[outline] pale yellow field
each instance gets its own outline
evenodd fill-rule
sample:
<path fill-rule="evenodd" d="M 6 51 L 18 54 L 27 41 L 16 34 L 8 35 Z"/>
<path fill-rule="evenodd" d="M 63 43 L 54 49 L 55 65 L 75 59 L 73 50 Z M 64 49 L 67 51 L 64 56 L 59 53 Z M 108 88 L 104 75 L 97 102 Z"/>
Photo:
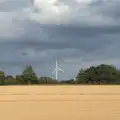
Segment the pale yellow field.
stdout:
<path fill-rule="evenodd" d="M 120 120 L 120 86 L 3 86 L 5 87 L 0 87 L 0 119 L 3 120 Z"/>

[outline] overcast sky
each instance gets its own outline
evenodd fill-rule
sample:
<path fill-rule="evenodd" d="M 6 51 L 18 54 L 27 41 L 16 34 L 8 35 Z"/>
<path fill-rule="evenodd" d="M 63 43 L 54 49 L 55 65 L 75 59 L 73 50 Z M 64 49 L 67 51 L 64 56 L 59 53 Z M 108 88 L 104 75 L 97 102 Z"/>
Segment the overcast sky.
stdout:
<path fill-rule="evenodd" d="M 88 67 L 92 65 L 97 65 L 103 63 L 109 64 L 113 64 L 120 68 L 120 0 L 0 0 L 0 68 L 4 70 L 7 74 L 20 74 L 23 70 L 24 66 L 31 63 L 35 71 L 39 76 L 53 76 L 51 73 L 55 65 L 55 60 L 58 59 L 59 64 L 61 68 L 65 71 L 64 73 L 60 72 L 60 76 L 59 79 L 67 79 L 74 78 L 78 72 L 80 68 L 84 68 Z"/>

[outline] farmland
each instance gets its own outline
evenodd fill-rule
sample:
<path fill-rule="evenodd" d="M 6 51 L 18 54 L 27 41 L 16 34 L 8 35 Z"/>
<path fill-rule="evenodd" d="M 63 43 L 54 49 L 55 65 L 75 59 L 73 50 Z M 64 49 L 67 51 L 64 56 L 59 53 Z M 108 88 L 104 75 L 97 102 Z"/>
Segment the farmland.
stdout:
<path fill-rule="evenodd" d="M 119 120 L 120 118 L 120 86 L 112 86 L 86 85 L 70 85 L 57 85 L 55 86 L 1 86 L 0 89 L 0 114 L 1 120 Z"/>

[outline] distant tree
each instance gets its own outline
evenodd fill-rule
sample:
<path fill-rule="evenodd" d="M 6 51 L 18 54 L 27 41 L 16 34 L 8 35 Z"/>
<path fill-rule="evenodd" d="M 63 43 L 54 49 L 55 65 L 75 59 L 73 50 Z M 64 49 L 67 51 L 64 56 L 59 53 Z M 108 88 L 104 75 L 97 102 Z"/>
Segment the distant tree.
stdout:
<path fill-rule="evenodd" d="M 80 70 L 76 78 L 76 82 L 78 83 L 91 84 L 110 84 L 115 83 L 117 79 L 117 75 L 118 73 L 116 67 L 112 66 L 114 65 L 110 65 L 100 64 L 102 65 L 95 66 L 91 66 L 91 67 L 84 70 Z"/>
<path fill-rule="evenodd" d="M 87 79 L 86 76 L 87 78 L 87 74 L 86 74 L 84 69 L 82 69 L 84 68 L 80 69 L 76 78 L 76 81 L 74 81 L 78 84 L 81 83 L 82 84 L 86 83 Z"/>
<path fill-rule="evenodd" d="M 99 76 L 99 80 L 102 84 L 104 82 L 108 84 L 110 83 L 114 83 L 116 81 L 117 77 L 117 70 L 115 66 L 111 65 L 108 65 L 102 64 L 96 67 L 97 75 Z"/>
<path fill-rule="evenodd" d="M 38 79 L 35 72 L 34 73 L 33 69 L 31 65 L 27 66 L 26 66 L 23 72 L 22 76 L 22 80 L 23 80 L 25 84 L 31 84 L 37 82 Z"/>
<path fill-rule="evenodd" d="M 24 84 L 24 83 L 22 75 L 16 75 L 15 79 L 17 80 L 18 84 Z"/>
<path fill-rule="evenodd" d="M 5 73 L 2 71 L 0 71 L 0 85 L 5 85 Z"/>
<path fill-rule="evenodd" d="M 75 84 L 74 79 L 69 79 L 71 80 L 62 80 L 61 79 L 60 84 Z"/>
<path fill-rule="evenodd" d="M 40 84 L 58 84 L 58 81 L 51 78 L 52 77 L 48 77 L 44 76 L 46 77 L 40 77 L 39 81 L 38 79 L 39 83 Z"/>
<path fill-rule="evenodd" d="M 6 78 L 6 84 L 9 85 L 13 85 L 18 84 L 18 81 L 11 75 L 7 75 Z"/>

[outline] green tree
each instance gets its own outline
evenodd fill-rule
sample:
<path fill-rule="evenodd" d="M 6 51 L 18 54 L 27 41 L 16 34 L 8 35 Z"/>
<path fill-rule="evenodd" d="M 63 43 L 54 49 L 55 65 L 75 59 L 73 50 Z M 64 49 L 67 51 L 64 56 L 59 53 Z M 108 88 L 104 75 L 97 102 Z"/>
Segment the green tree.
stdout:
<path fill-rule="evenodd" d="M 60 84 L 74 84 L 74 82 L 75 84 L 74 79 L 69 79 L 71 80 L 62 80 L 61 79 Z"/>
<path fill-rule="evenodd" d="M 37 82 L 38 79 L 37 78 L 36 74 L 33 70 L 31 65 L 27 65 L 29 66 L 26 66 L 24 70 L 22 75 L 22 79 L 23 79 L 25 84 L 32 84 L 33 82 L 33 84 Z"/>
<path fill-rule="evenodd" d="M 120 84 L 120 70 L 118 68 L 117 70 L 117 77 L 116 84 Z"/>
<path fill-rule="evenodd" d="M 5 85 L 5 73 L 2 71 L 0 71 L 0 85 Z"/>
<path fill-rule="evenodd" d="M 51 78 L 52 77 L 48 77 L 44 76 L 46 77 L 40 77 L 39 82 L 39 84 L 58 84 L 58 81 Z"/>
<path fill-rule="evenodd" d="M 76 82 L 78 83 L 93 84 L 104 84 L 102 83 L 107 84 L 111 84 L 115 83 L 118 77 L 117 78 L 118 74 L 117 76 L 118 73 L 116 67 L 112 66 L 114 65 L 110 65 L 100 64 L 102 65 L 95 66 L 91 66 L 91 67 L 84 70 L 80 70 L 76 78 Z"/>
<path fill-rule="evenodd" d="M 11 75 L 7 75 L 6 78 L 6 84 L 9 85 L 14 85 L 18 84 L 18 81 Z"/>
<path fill-rule="evenodd" d="M 88 76 L 86 74 L 85 76 L 85 71 L 82 67 L 82 69 L 80 69 L 76 78 L 76 81 L 74 81 L 78 84 L 81 83 L 82 84 L 86 83 L 86 80 L 88 79 L 84 78 Z"/>
<path fill-rule="evenodd" d="M 15 77 L 19 85 L 20 84 L 24 84 L 24 81 L 22 75 L 16 75 L 16 77 Z"/>
<path fill-rule="evenodd" d="M 96 67 L 97 75 L 99 78 L 100 79 L 98 79 L 100 83 L 107 83 L 107 84 L 111 83 L 115 83 L 117 79 L 117 70 L 115 66 L 111 65 L 108 65 L 102 64 Z"/>

